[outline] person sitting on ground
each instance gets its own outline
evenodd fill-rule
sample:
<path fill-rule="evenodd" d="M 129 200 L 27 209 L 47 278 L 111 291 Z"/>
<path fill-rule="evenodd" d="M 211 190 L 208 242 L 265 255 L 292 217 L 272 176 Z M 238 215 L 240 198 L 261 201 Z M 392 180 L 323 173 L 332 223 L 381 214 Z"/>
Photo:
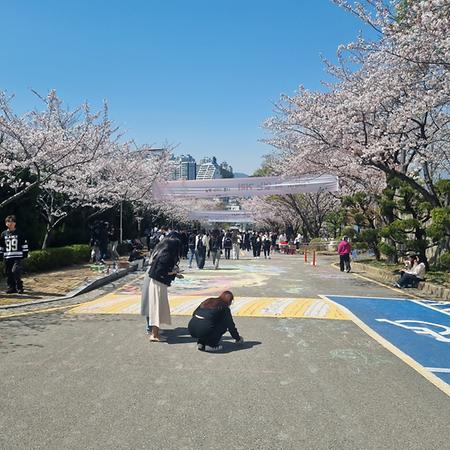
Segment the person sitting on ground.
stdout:
<path fill-rule="evenodd" d="M 146 257 L 143 253 L 144 247 L 141 241 L 137 238 L 134 238 L 131 244 L 132 246 L 132 250 L 129 257 L 129 262 L 135 261 L 138 260 L 143 259 Z"/>
<path fill-rule="evenodd" d="M 417 286 L 419 282 L 423 280 L 425 276 L 426 267 L 424 263 L 420 261 L 417 256 L 411 256 L 410 261 L 411 269 L 407 270 L 401 272 L 401 276 L 397 283 L 395 283 L 395 287 L 401 288 L 411 286 Z"/>
<path fill-rule="evenodd" d="M 197 338 L 197 346 L 198 350 L 210 352 L 215 352 L 219 351 L 223 348 L 219 343 L 224 333 L 229 331 L 237 344 L 241 344 L 245 341 L 239 334 L 234 323 L 231 312 L 230 307 L 234 297 L 231 291 L 223 291 L 218 298 L 208 298 L 201 303 L 194 312 L 188 326 L 189 331 L 192 337 Z"/>

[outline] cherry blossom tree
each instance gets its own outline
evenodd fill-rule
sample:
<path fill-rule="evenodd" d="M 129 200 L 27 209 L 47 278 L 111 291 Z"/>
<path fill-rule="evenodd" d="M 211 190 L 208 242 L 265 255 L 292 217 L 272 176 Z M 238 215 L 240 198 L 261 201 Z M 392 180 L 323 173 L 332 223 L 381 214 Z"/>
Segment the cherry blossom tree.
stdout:
<path fill-rule="evenodd" d="M 62 102 L 57 96 L 55 91 L 51 91 L 46 98 L 40 97 L 45 106 L 45 111 L 33 111 L 22 116 L 18 116 L 11 107 L 11 99 L 4 92 L 0 92 L 0 185 L 13 189 L 13 193 L 0 203 L 0 208 L 17 200 L 33 189 L 40 186 L 47 188 L 56 180 L 56 184 L 72 179 L 76 174 L 96 164 L 97 161 L 107 159 L 113 143 L 118 140 L 117 131 L 108 117 L 108 110 L 106 104 L 100 111 L 92 113 L 87 103 L 73 110 L 64 109 Z"/>
<path fill-rule="evenodd" d="M 169 158 L 169 152 L 161 149 L 156 152 L 149 146 L 138 147 L 132 142 L 121 144 L 115 143 L 108 154 L 88 164 L 74 168 L 68 173 L 56 176 L 42 185 L 37 200 L 41 208 L 41 214 L 46 224 L 46 234 L 43 241 L 43 249 L 47 244 L 48 237 L 57 226 L 71 214 L 83 207 L 89 207 L 95 210 L 91 217 L 98 215 L 124 201 L 131 203 L 135 208 L 146 208 L 151 202 L 151 189 L 154 182 L 158 179 L 167 177 L 167 162 Z"/>
<path fill-rule="evenodd" d="M 439 34 L 442 30 L 449 29 L 448 3 L 437 0 L 428 2 L 407 2 L 407 7 L 401 9 L 394 3 L 390 9 L 380 1 L 367 1 L 366 9 L 361 2 L 337 2 L 361 17 L 380 31 L 380 40 L 372 42 L 361 39 L 339 50 L 339 65 L 326 64 L 337 81 L 328 85 L 326 91 L 313 92 L 301 87 L 295 96 L 283 96 L 277 106 L 275 116 L 264 124 L 274 134 L 269 142 L 281 151 L 287 170 L 294 173 L 317 172 L 332 172 L 341 176 L 345 183 L 353 182 L 358 186 L 365 186 L 368 180 L 375 178 L 397 178 L 405 182 L 422 195 L 424 200 L 435 206 L 440 206 L 440 201 L 434 187 L 437 173 L 449 170 L 450 117 L 448 111 L 450 84 L 448 65 L 450 53 L 450 42 L 446 34 Z M 430 37 L 424 23 L 432 30 Z M 431 58 L 425 51 L 432 48 Z"/>

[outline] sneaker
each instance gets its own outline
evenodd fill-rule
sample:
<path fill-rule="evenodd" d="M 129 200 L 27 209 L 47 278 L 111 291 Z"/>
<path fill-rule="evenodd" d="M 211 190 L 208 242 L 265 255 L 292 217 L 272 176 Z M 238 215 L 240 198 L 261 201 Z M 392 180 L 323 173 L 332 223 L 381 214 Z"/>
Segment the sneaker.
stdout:
<path fill-rule="evenodd" d="M 399 283 L 395 283 L 394 286 L 398 288 L 402 288 L 402 287 Z"/>
<path fill-rule="evenodd" d="M 5 294 L 10 294 L 17 293 L 17 290 L 14 288 L 8 288 L 5 292 L 7 293 Z"/>
<path fill-rule="evenodd" d="M 22 288 L 18 288 L 17 291 L 18 294 L 23 294 L 24 293 L 24 289 Z"/>
<path fill-rule="evenodd" d="M 200 343 L 197 343 L 197 349 L 200 351 L 205 351 L 205 345 Z"/>
<path fill-rule="evenodd" d="M 223 346 L 221 345 L 216 346 L 212 347 L 212 346 L 205 345 L 204 350 L 204 351 L 209 352 L 218 352 L 222 350 L 223 348 Z"/>
<path fill-rule="evenodd" d="M 350 273 L 350 269 L 348 269 L 347 268 L 346 273 Z"/>

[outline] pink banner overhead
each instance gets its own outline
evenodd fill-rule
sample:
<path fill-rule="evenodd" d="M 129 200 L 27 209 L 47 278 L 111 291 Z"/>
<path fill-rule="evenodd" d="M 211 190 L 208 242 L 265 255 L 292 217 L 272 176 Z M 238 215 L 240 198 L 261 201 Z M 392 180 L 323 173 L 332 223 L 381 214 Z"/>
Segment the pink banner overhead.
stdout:
<path fill-rule="evenodd" d="M 240 210 L 236 211 L 228 210 L 203 210 L 201 211 L 191 211 L 189 214 L 189 219 L 193 220 L 213 222 L 225 222 L 246 223 L 253 222 L 254 220 L 251 214 L 245 211 Z"/>
<path fill-rule="evenodd" d="M 169 198 L 193 198 L 197 199 L 202 198 L 225 197 L 244 197 L 263 196 L 279 194 L 288 194 L 324 191 L 334 192 L 339 190 L 338 177 L 331 175 L 306 175 L 297 178 L 269 177 L 232 178 L 203 180 L 188 180 L 172 181 L 161 183 L 155 183 L 153 190 L 153 195 L 155 199 Z"/>

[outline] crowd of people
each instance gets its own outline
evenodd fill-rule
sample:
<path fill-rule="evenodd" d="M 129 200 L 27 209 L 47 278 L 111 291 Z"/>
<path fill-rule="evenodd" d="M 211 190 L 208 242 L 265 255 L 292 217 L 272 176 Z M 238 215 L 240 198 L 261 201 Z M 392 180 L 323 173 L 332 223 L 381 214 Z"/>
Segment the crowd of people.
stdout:
<path fill-rule="evenodd" d="M 216 228 L 208 231 L 204 229 L 189 231 L 182 231 L 178 232 L 181 244 L 181 257 L 188 260 L 188 266 L 192 269 L 194 260 L 198 269 L 204 269 L 206 259 L 211 259 L 213 265 L 215 269 L 219 269 L 219 262 L 221 258 L 239 260 L 242 254 L 250 255 L 255 259 L 270 259 L 272 253 L 289 244 L 288 239 L 285 234 L 279 234 L 275 232 L 242 231 L 237 229 L 221 230 Z M 150 231 L 147 230 L 146 237 L 147 247 L 151 253 L 155 247 L 164 237 L 172 232 L 172 230 L 160 229 L 154 229 Z M 293 242 L 301 243 L 301 238 L 299 234 Z"/>

